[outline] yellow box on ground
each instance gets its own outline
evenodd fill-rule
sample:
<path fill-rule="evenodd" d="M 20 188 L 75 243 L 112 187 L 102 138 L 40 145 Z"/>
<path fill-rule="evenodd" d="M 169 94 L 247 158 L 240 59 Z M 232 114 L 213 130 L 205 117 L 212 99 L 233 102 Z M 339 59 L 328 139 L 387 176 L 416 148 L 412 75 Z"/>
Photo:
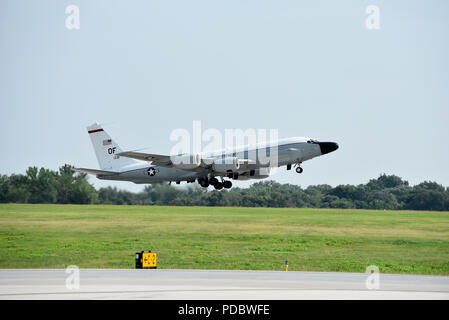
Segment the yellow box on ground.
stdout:
<path fill-rule="evenodd" d="M 157 253 L 153 252 L 145 253 L 145 251 L 142 255 L 142 267 L 144 268 L 153 267 L 157 267 Z"/>

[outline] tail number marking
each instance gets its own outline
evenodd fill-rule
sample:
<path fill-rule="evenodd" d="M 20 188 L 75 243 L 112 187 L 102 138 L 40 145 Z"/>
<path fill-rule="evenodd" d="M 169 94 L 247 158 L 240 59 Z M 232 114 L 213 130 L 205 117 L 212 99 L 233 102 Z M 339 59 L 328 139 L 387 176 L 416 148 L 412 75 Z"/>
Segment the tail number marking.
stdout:
<path fill-rule="evenodd" d="M 114 148 L 108 148 L 108 154 L 115 154 L 116 148 L 117 147 L 112 147 Z"/>

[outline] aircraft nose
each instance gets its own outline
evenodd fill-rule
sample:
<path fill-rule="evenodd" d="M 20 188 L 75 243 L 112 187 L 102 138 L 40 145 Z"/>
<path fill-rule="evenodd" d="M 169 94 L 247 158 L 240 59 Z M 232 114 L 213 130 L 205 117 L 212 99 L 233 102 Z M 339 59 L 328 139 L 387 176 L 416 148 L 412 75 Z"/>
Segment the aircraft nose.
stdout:
<path fill-rule="evenodd" d="M 320 146 L 321 152 L 323 155 L 334 151 L 338 149 L 339 147 L 337 143 L 333 142 L 318 142 L 319 146 Z"/>

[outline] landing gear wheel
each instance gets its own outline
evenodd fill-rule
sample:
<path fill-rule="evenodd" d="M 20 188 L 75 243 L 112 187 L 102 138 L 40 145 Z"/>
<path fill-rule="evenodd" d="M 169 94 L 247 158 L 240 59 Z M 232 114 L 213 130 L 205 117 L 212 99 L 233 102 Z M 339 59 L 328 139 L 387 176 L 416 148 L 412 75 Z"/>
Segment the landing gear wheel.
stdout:
<path fill-rule="evenodd" d="M 223 187 L 227 189 L 230 189 L 232 186 L 232 182 L 230 181 L 224 181 L 223 183 Z"/>
<path fill-rule="evenodd" d="M 198 179 L 198 183 L 202 186 L 201 187 L 207 188 L 209 185 L 209 180 L 206 178 L 200 178 L 202 179 Z"/>
<path fill-rule="evenodd" d="M 299 174 L 303 172 L 303 168 L 302 167 L 298 167 L 295 169 L 298 174 Z"/>
<path fill-rule="evenodd" d="M 212 185 L 214 185 L 219 182 L 217 178 L 213 177 L 209 179 L 209 183 Z"/>
<path fill-rule="evenodd" d="M 223 183 L 219 182 L 218 181 L 215 185 L 214 183 L 214 188 L 217 190 L 221 190 L 223 187 Z"/>

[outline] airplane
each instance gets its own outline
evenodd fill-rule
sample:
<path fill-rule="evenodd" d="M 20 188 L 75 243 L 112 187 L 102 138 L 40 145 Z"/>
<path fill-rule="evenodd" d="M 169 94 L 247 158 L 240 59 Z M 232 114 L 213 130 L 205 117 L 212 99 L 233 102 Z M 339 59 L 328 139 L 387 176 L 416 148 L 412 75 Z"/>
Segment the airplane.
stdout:
<path fill-rule="evenodd" d="M 302 162 L 335 151 L 340 147 L 334 142 L 322 142 L 306 137 L 296 137 L 276 140 L 269 143 L 261 143 L 254 145 L 248 145 L 232 150 L 219 150 L 207 153 L 172 155 L 164 155 L 138 152 L 134 151 L 123 151 L 119 146 L 106 132 L 99 123 L 95 123 L 87 127 L 99 165 L 101 169 L 74 168 L 74 171 L 95 175 L 100 180 L 130 181 L 137 184 L 172 183 L 178 184 L 182 181 L 189 183 L 197 182 L 204 188 L 211 186 L 218 190 L 232 188 L 232 183 L 230 179 L 235 180 L 263 179 L 269 177 L 271 168 L 285 166 L 287 170 L 291 170 L 293 164 L 297 173 L 303 173 Z M 277 161 L 272 162 L 262 161 L 262 155 L 268 156 L 271 150 L 277 150 Z M 271 149 L 274 145 L 275 149 Z"/>

